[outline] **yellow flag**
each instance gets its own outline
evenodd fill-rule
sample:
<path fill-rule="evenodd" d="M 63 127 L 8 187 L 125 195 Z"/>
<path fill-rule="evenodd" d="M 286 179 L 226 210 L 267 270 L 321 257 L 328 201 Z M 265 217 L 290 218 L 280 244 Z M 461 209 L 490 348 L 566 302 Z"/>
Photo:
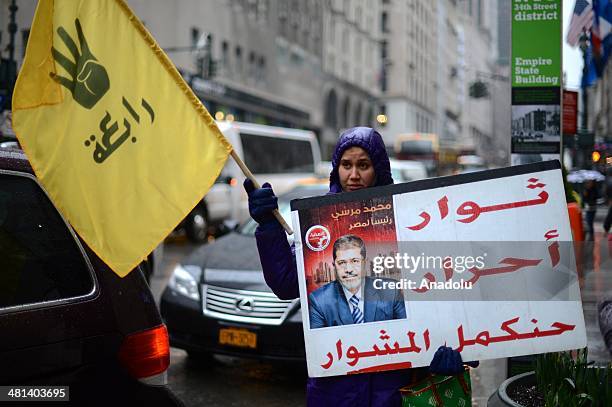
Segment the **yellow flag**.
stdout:
<path fill-rule="evenodd" d="M 19 75 L 13 97 L 13 125 L 18 138 L 36 173 L 55 204 L 86 243 L 122 278 L 153 250 L 193 208 L 213 184 L 231 151 L 231 146 L 225 139 L 206 110 L 189 88 L 171 62 L 123 0 L 40 0 L 32 25 L 24 63 Z"/>

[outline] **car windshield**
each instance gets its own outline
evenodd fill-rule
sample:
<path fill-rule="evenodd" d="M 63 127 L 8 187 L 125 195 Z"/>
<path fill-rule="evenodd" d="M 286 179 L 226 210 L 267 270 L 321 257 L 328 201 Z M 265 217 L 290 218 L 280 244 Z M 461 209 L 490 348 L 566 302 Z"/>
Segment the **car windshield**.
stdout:
<path fill-rule="evenodd" d="M 323 195 L 328 192 L 329 188 L 326 182 L 322 181 L 323 182 L 306 185 L 300 185 L 285 194 L 281 195 L 278 200 L 279 210 L 282 216 L 289 225 L 291 225 L 291 220 L 290 201 L 294 199 Z M 253 219 L 249 218 L 238 230 L 239 234 L 250 235 L 254 235 L 257 224 Z"/>

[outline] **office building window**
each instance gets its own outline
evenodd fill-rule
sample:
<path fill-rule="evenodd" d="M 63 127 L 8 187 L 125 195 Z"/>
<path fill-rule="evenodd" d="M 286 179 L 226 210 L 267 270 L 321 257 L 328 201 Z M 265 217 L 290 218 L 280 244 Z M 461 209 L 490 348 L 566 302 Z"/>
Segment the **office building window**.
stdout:
<path fill-rule="evenodd" d="M 235 51 L 235 68 L 238 75 L 242 75 L 243 71 L 242 58 L 242 50 L 240 46 L 236 46 Z"/>
<path fill-rule="evenodd" d="M 264 56 L 260 56 L 258 60 L 258 70 L 257 68 L 258 74 L 258 80 L 263 81 L 267 80 L 266 79 L 266 61 Z"/>
<path fill-rule="evenodd" d="M 388 19 L 388 15 L 387 12 L 383 12 L 381 15 L 381 29 L 383 33 L 389 33 Z"/>
<path fill-rule="evenodd" d="M 190 31 L 191 33 L 191 45 L 194 47 L 197 43 L 200 36 L 200 32 L 199 28 L 195 27 L 192 27 Z"/>
<path fill-rule="evenodd" d="M 257 5 L 257 16 L 259 21 L 264 22 L 268 21 L 268 18 L 269 0 L 258 0 Z"/>
<path fill-rule="evenodd" d="M 222 43 L 221 66 L 222 70 L 226 73 L 230 71 L 229 52 L 229 45 L 227 41 L 223 41 Z"/>
<path fill-rule="evenodd" d="M 248 63 L 248 74 L 249 78 L 256 78 L 256 62 L 255 53 L 251 51 L 249 54 Z"/>

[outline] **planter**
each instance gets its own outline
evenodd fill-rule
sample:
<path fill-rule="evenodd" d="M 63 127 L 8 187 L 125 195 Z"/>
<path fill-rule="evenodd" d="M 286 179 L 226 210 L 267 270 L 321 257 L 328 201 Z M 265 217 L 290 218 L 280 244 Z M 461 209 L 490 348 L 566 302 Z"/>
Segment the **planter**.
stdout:
<path fill-rule="evenodd" d="M 576 241 L 584 241 L 584 234 L 582 220 L 582 216 L 580 207 L 576 202 L 572 202 L 567 204 L 571 230 L 572 230 L 573 240 Z"/>
<path fill-rule="evenodd" d="M 536 405 L 543 405 L 543 399 L 541 404 L 522 404 L 518 401 L 513 399 L 514 398 L 528 402 L 539 397 L 541 401 L 541 395 L 537 395 L 535 390 L 536 382 L 535 372 L 532 371 L 514 376 L 509 378 L 503 382 L 495 393 L 490 396 L 487 405 L 489 407 L 503 407 L 507 406 L 518 407 L 522 407 Z"/>
<path fill-rule="evenodd" d="M 489 397 L 487 407 L 504 407 L 508 406 L 517 407 L 531 407 L 536 406 L 541 407 L 545 406 L 544 395 L 538 392 L 536 388 L 537 384 L 535 372 L 531 371 L 511 377 L 502 383 L 496 392 Z M 612 397 L 612 381 L 609 380 L 612 372 L 612 364 L 607 365 L 588 366 L 586 370 L 591 371 L 585 375 L 584 369 L 581 374 L 575 373 L 581 378 L 580 383 L 580 388 L 588 388 L 589 399 L 592 397 L 592 404 L 586 404 L 596 406 L 611 405 Z M 584 397 L 584 394 L 569 394 L 560 392 L 558 388 L 556 393 L 552 393 L 552 397 L 562 397 L 559 400 L 559 405 L 580 405 L 575 403 Z M 547 396 L 551 396 L 550 392 Z"/>

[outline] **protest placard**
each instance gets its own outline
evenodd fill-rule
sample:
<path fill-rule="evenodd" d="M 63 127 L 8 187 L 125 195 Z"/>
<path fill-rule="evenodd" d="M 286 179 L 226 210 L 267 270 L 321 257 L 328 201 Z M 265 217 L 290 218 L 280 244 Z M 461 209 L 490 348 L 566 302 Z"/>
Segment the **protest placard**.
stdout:
<path fill-rule="evenodd" d="M 347 193 L 291 201 L 308 369 L 310 377 L 341 375 L 424 366 L 428 365 L 438 347 L 445 344 L 459 350 L 464 361 L 506 357 L 579 348 L 587 345 L 575 260 L 559 161 L 544 162 L 373 188 Z"/>

